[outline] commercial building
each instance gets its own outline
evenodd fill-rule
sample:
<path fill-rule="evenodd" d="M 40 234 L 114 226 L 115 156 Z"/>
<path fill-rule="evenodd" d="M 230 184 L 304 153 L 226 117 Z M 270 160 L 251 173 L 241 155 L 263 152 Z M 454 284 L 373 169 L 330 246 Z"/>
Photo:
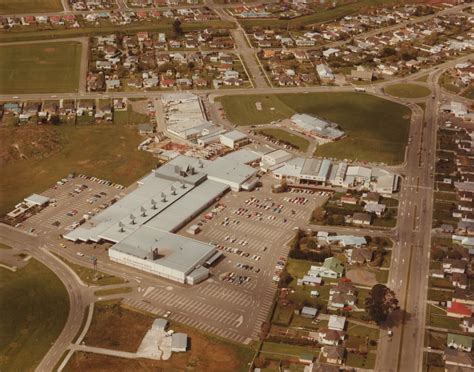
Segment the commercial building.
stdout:
<path fill-rule="evenodd" d="M 247 135 L 241 132 L 236 130 L 233 130 L 226 133 L 220 134 L 219 139 L 221 144 L 228 147 L 232 149 L 235 149 L 248 143 L 249 139 Z"/>
<path fill-rule="evenodd" d="M 341 138 L 345 135 L 343 131 L 339 130 L 337 124 L 306 114 L 295 114 L 290 118 L 292 123 L 297 131 L 301 132 L 306 135 L 317 138 L 322 140 L 333 141 Z"/>
<path fill-rule="evenodd" d="M 162 95 L 161 101 L 164 111 L 166 130 L 169 135 L 177 137 L 184 140 L 195 142 L 199 141 L 202 146 L 219 141 L 219 134 L 225 132 L 223 128 L 215 125 L 208 120 L 206 113 L 201 100 L 198 96 L 190 93 L 171 93 Z"/>
<path fill-rule="evenodd" d="M 338 186 L 350 189 L 365 190 L 373 191 L 383 195 L 390 195 L 397 191 L 399 183 L 399 176 L 380 168 L 372 168 L 360 166 L 352 166 L 344 162 L 336 163 L 328 159 L 303 158 L 297 157 L 287 160 L 286 153 L 282 149 L 277 151 L 283 151 L 277 154 L 271 153 L 263 156 L 262 160 L 263 168 L 270 170 L 273 176 L 280 180 L 284 179 L 295 184 L 312 184 Z"/>
<path fill-rule="evenodd" d="M 227 158 L 220 158 L 215 161 L 204 160 L 180 155 L 155 170 L 137 182 L 139 187 L 79 227 L 64 236 L 71 241 L 95 242 L 108 241 L 115 244 L 108 251 L 111 260 L 181 283 L 194 284 L 207 278 L 209 274 L 208 267 L 220 254 L 214 246 L 174 234 L 181 228 L 214 202 L 230 188 L 237 191 L 245 187 L 256 174 L 257 170 L 235 159 Z"/>

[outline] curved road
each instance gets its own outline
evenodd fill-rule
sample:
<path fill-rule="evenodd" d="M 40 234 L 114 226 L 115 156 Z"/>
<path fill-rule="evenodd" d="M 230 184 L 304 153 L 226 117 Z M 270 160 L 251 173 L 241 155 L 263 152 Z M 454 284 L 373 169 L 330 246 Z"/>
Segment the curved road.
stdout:
<path fill-rule="evenodd" d="M 54 367 L 63 354 L 65 350 L 71 343 L 80 330 L 86 307 L 93 299 L 89 289 L 80 282 L 69 267 L 51 254 L 40 248 L 42 241 L 37 237 L 23 233 L 6 225 L 0 224 L 0 241 L 15 248 L 17 248 L 27 253 L 45 265 L 57 275 L 66 288 L 69 296 L 69 314 L 65 325 L 60 335 L 37 367 L 36 371 L 52 371 Z"/>

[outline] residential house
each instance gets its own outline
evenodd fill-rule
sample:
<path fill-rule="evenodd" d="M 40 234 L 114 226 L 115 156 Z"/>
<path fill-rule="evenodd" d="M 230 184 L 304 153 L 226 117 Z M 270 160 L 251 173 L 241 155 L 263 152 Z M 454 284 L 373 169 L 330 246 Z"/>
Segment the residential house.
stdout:
<path fill-rule="evenodd" d="M 449 274 L 458 273 L 465 273 L 467 265 L 465 261 L 459 259 L 455 259 L 445 258 L 443 261 L 442 265 L 443 269 L 444 272 Z"/>
<path fill-rule="evenodd" d="M 326 258 L 322 266 L 316 266 L 312 265 L 308 275 L 315 276 L 319 276 L 325 278 L 339 278 L 343 276 L 344 272 L 344 267 L 338 259 L 334 257 L 329 257 L 331 258 Z"/>
<path fill-rule="evenodd" d="M 471 308 L 464 304 L 456 301 L 448 301 L 447 310 L 447 316 L 458 318 L 468 318 L 472 316 L 472 312 Z"/>
<path fill-rule="evenodd" d="M 345 339 L 345 333 L 342 331 L 332 330 L 327 328 L 323 328 L 319 330 L 318 335 L 318 342 L 324 345 L 330 345 L 335 346 L 337 345 Z"/>
<path fill-rule="evenodd" d="M 443 358 L 445 362 L 445 366 L 450 367 L 455 366 L 453 367 L 467 368 L 470 370 L 474 365 L 474 357 L 472 353 L 467 353 L 456 349 L 446 348 L 444 351 L 444 356 Z M 465 371 L 461 369 L 461 371 Z"/>
<path fill-rule="evenodd" d="M 472 348 L 473 339 L 472 337 L 458 334 L 448 333 L 447 336 L 447 345 L 448 347 L 467 352 L 471 352 Z"/>
<path fill-rule="evenodd" d="M 342 346 L 324 346 L 321 351 L 321 352 L 324 358 L 325 357 L 327 362 L 329 363 L 341 365 L 343 362 L 345 355 L 346 349 Z"/>
<path fill-rule="evenodd" d="M 361 265 L 372 261 L 373 257 L 373 251 L 369 248 L 361 248 L 359 249 L 349 249 L 344 252 L 348 260 L 349 264 L 357 264 Z"/>
<path fill-rule="evenodd" d="M 346 319 L 345 317 L 334 315 L 330 315 L 328 323 L 328 328 L 332 330 L 343 331 L 345 327 Z"/>
<path fill-rule="evenodd" d="M 366 213 L 356 212 L 355 214 L 354 212 L 352 219 L 352 223 L 358 225 L 370 225 L 372 221 L 372 217 L 370 214 Z"/>

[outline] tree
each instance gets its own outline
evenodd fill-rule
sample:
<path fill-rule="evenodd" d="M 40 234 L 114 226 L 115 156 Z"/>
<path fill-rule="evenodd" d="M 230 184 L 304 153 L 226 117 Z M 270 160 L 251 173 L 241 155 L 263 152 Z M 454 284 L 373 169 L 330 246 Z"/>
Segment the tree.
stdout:
<path fill-rule="evenodd" d="M 177 17 L 172 24 L 173 28 L 173 31 L 175 35 L 175 36 L 179 36 L 183 34 L 183 30 L 181 26 L 181 22 Z"/>
<path fill-rule="evenodd" d="M 57 115 L 52 115 L 50 119 L 50 122 L 54 125 L 59 125 L 61 121 L 60 117 Z"/>
<path fill-rule="evenodd" d="M 398 301 L 395 296 L 395 293 L 383 284 L 378 284 L 373 286 L 368 295 L 365 302 L 365 308 L 372 320 L 379 324 L 387 320 L 390 315 L 394 310 L 398 308 Z"/>

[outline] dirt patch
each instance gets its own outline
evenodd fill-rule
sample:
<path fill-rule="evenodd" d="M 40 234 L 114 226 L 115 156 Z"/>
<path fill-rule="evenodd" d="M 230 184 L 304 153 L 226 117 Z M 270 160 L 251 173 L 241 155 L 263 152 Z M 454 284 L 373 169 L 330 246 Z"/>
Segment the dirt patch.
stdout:
<path fill-rule="evenodd" d="M 9 127 L 0 129 L 0 164 L 4 165 L 14 161 L 18 161 L 24 159 L 44 158 L 60 150 L 61 144 L 60 139 L 54 129 L 50 127 L 29 124 L 24 127 Z"/>
<path fill-rule="evenodd" d="M 251 349 L 209 336 L 189 327 L 178 324 L 171 323 L 169 328 L 177 332 L 187 332 L 189 349 L 186 353 L 173 353 L 171 358 L 166 361 L 156 361 L 143 359 L 137 360 L 120 358 L 88 353 L 76 352 L 67 364 L 65 370 L 70 371 L 179 371 L 189 370 L 213 372 L 220 372 L 224 370 L 233 371 L 246 371 L 253 354 Z M 94 346 L 106 347 L 121 350 L 135 351 L 144 335 L 151 325 L 154 318 L 119 306 L 115 301 L 105 309 L 94 310 L 93 322 L 85 340 L 85 345 L 92 345 L 91 341 L 95 342 Z M 134 339 L 131 343 L 128 339 Z"/>
<path fill-rule="evenodd" d="M 351 280 L 355 283 L 368 286 L 373 286 L 378 283 L 376 279 L 376 275 L 366 269 L 360 268 L 356 268 L 358 269 L 353 269 L 349 271 L 346 273 L 346 277 Z"/>
<path fill-rule="evenodd" d="M 49 53 L 56 52 L 56 48 L 50 47 L 46 48 L 44 48 L 43 51 Z"/>
<path fill-rule="evenodd" d="M 136 352 L 144 336 L 152 325 L 153 319 L 143 314 L 126 309 L 120 306 L 120 301 L 108 301 L 97 303 L 94 309 L 93 320 L 84 340 L 86 345 L 131 352 Z"/>

